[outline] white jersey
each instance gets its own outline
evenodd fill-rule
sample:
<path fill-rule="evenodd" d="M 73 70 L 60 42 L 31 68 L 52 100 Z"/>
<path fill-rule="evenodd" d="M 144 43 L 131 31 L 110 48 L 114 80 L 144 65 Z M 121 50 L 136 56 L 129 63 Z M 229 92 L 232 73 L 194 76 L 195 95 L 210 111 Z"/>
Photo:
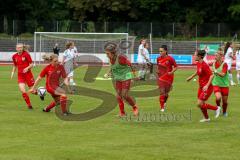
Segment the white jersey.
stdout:
<path fill-rule="evenodd" d="M 230 46 L 227 50 L 226 54 L 225 52 L 225 57 L 224 62 L 228 63 L 232 63 L 232 59 L 233 60 L 231 56 L 233 56 L 233 50 Z"/>
<path fill-rule="evenodd" d="M 76 46 L 74 46 L 73 50 L 76 55 L 78 52 Z"/>
<path fill-rule="evenodd" d="M 140 63 L 146 63 L 146 61 L 144 57 L 141 53 L 142 51 L 144 55 L 145 53 L 144 45 L 142 44 L 140 44 L 138 48 L 138 53 L 137 62 Z"/>
<path fill-rule="evenodd" d="M 149 51 L 147 48 L 144 48 L 144 52 L 147 59 L 150 60 L 150 56 Z"/>
<path fill-rule="evenodd" d="M 65 58 L 64 62 L 66 62 L 71 61 L 73 64 L 74 57 L 75 59 L 75 54 L 74 49 L 66 49 L 63 54 L 64 58 Z"/>
<path fill-rule="evenodd" d="M 65 70 L 68 75 L 69 76 L 73 76 L 74 62 L 75 54 L 73 49 L 66 49 L 63 54 L 64 59 L 65 58 L 64 62 L 64 66 Z"/>
<path fill-rule="evenodd" d="M 239 49 L 236 53 L 236 70 L 240 70 L 240 51 Z"/>

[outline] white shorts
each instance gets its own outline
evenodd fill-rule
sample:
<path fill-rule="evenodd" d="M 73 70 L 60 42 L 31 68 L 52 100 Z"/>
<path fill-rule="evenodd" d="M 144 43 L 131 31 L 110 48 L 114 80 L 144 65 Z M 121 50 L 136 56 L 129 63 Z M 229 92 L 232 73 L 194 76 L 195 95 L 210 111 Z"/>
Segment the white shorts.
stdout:
<path fill-rule="evenodd" d="M 74 75 L 74 71 L 72 71 L 66 76 L 69 77 L 73 77 Z"/>
<path fill-rule="evenodd" d="M 240 70 L 240 63 L 236 63 L 236 70 Z"/>
<path fill-rule="evenodd" d="M 232 62 L 227 62 L 228 68 L 228 70 L 231 70 L 232 64 Z"/>
<path fill-rule="evenodd" d="M 67 74 L 67 77 L 72 77 L 74 74 L 74 70 L 73 65 L 67 65 L 65 64 L 64 66 L 66 74 Z"/>

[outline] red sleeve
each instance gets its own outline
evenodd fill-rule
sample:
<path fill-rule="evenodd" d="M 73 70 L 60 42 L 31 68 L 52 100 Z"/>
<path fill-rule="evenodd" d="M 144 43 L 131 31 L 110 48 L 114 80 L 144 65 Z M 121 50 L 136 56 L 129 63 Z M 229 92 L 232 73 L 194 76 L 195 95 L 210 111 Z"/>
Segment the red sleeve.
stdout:
<path fill-rule="evenodd" d="M 48 66 L 44 68 L 41 72 L 39 76 L 42 78 L 45 77 L 46 73 L 47 75 L 48 70 Z"/>
<path fill-rule="evenodd" d="M 227 73 L 228 69 L 228 66 L 225 62 L 222 69 L 222 71 L 224 74 Z"/>
<path fill-rule="evenodd" d="M 12 56 L 12 59 L 15 66 L 17 66 L 17 64 L 15 60 L 15 56 Z"/>
<path fill-rule="evenodd" d="M 212 72 L 210 68 L 207 64 L 204 65 L 204 69 L 206 72 L 206 74 L 211 75 L 212 75 Z"/>
<path fill-rule="evenodd" d="M 66 72 L 63 66 L 61 64 L 61 74 L 62 78 L 66 78 L 67 76 Z"/>
<path fill-rule="evenodd" d="M 28 62 L 31 63 L 32 63 L 32 59 L 29 53 L 25 52 L 25 56 Z"/>
<path fill-rule="evenodd" d="M 120 55 L 118 58 L 119 64 L 124 65 L 126 65 L 131 66 L 131 62 L 128 60 L 126 56 Z"/>
<path fill-rule="evenodd" d="M 172 66 L 177 67 L 177 65 L 175 60 L 172 56 L 171 59 Z"/>

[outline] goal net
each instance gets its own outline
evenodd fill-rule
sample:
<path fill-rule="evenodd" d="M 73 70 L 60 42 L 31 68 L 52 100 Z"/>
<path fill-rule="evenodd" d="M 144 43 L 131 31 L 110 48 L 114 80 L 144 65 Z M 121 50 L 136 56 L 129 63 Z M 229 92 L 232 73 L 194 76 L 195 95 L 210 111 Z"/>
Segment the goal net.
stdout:
<path fill-rule="evenodd" d="M 43 54 L 48 54 L 53 53 L 53 49 L 56 43 L 60 50 L 59 55 L 59 59 L 61 59 L 62 55 L 65 50 L 65 46 L 67 42 L 74 42 L 77 52 L 78 58 L 79 56 L 78 62 L 83 63 L 99 63 L 99 59 L 103 63 L 108 63 L 108 59 L 104 51 L 104 46 L 108 43 L 113 43 L 117 44 L 119 53 L 124 54 L 130 59 L 133 52 L 134 43 L 135 37 L 131 37 L 126 33 L 85 33 L 63 32 L 34 32 L 34 56 L 33 58 L 36 65 L 44 61 L 41 58 Z"/>

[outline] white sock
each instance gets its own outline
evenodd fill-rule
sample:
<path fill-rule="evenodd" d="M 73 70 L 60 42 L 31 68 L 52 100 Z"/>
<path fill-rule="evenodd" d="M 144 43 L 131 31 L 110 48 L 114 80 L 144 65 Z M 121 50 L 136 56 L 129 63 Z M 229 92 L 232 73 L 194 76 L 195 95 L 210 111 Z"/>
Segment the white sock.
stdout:
<path fill-rule="evenodd" d="M 237 79 L 239 85 L 240 82 L 240 74 L 237 74 Z"/>
<path fill-rule="evenodd" d="M 233 82 L 233 78 L 232 74 L 229 74 L 229 79 L 232 84 Z"/>
<path fill-rule="evenodd" d="M 70 80 L 70 84 L 71 86 L 74 82 L 72 78 Z"/>

